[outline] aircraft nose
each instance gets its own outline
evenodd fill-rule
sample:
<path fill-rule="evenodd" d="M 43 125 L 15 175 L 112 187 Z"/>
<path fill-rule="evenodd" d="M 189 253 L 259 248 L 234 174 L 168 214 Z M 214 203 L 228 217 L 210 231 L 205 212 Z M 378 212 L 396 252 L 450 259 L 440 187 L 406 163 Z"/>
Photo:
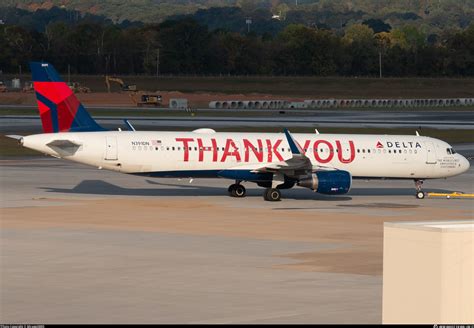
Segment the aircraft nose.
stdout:
<path fill-rule="evenodd" d="M 463 173 L 469 170 L 470 168 L 470 163 L 464 156 L 460 155 L 461 156 L 460 165 L 461 172 Z"/>

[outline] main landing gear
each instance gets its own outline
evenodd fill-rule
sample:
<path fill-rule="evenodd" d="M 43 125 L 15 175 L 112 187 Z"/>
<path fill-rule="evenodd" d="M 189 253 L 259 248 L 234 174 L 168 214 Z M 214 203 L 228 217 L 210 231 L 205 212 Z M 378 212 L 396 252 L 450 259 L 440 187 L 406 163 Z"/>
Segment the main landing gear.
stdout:
<path fill-rule="evenodd" d="M 415 179 L 416 194 L 416 198 L 419 199 L 423 199 L 425 198 L 425 194 L 422 190 L 422 188 L 423 180 L 421 180 Z"/>
<path fill-rule="evenodd" d="M 230 186 L 229 185 L 228 191 L 230 196 L 232 197 L 236 197 L 240 198 L 241 197 L 245 197 L 246 193 L 246 190 L 244 186 L 240 184 L 240 181 L 238 181 Z"/>
<path fill-rule="evenodd" d="M 273 188 L 266 188 L 264 192 L 263 197 L 265 201 L 280 201 L 281 199 L 281 193 L 279 189 Z"/>

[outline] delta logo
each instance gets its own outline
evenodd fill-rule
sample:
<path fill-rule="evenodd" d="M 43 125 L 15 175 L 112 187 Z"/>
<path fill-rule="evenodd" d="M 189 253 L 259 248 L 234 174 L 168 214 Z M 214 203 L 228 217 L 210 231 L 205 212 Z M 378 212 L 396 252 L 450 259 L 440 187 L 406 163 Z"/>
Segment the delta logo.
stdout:
<path fill-rule="evenodd" d="M 387 141 L 386 143 L 386 147 L 389 148 L 421 148 L 421 144 L 418 142 L 410 142 L 412 141 L 406 142 L 402 142 L 394 141 L 396 142 Z M 376 145 L 376 148 L 381 149 L 385 148 L 385 147 L 379 140 Z"/>

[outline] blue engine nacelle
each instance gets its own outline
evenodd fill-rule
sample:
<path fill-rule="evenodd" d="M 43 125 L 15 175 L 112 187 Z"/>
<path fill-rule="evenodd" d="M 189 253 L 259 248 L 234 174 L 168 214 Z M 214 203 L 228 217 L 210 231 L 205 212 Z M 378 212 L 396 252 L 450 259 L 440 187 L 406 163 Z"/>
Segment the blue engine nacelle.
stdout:
<path fill-rule="evenodd" d="M 307 188 L 311 189 L 319 193 L 326 194 L 346 194 L 350 190 L 352 179 L 351 175 L 349 172 L 341 170 L 336 170 L 332 171 L 319 171 L 299 180 L 298 185 Z"/>

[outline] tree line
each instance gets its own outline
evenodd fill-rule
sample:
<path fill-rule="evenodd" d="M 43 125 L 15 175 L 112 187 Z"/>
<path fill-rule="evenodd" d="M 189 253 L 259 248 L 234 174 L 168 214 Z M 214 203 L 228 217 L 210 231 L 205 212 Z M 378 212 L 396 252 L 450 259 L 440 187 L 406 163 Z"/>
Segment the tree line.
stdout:
<path fill-rule="evenodd" d="M 17 73 L 20 65 L 25 70 L 30 60 L 42 60 L 52 62 L 60 72 L 66 72 L 69 65 L 71 73 L 88 74 L 134 74 L 221 75 L 305 75 L 328 76 L 378 76 L 381 60 L 383 76 L 401 77 L 408 76 L 474 76 L 474 24 L 463 30 L 447 30 L 441 35 L 425 35 L 419 27 L 407 25 L 400 28 L 375 33 L 369 24 L 353 24 L 339 31 L 298 24 L 289 25 L 275 35 L 269 34 L 239 33 L 221 29 L 212 30 L 191 18 L 182 18 L 161 23 L 127 27 L 93 22 L 80 22 L 74 25 L 59 22 L 48 24 L 43 31 L 32 30 L 16 25 L 0 24 L 0 69 L 5 73 Z"/>

